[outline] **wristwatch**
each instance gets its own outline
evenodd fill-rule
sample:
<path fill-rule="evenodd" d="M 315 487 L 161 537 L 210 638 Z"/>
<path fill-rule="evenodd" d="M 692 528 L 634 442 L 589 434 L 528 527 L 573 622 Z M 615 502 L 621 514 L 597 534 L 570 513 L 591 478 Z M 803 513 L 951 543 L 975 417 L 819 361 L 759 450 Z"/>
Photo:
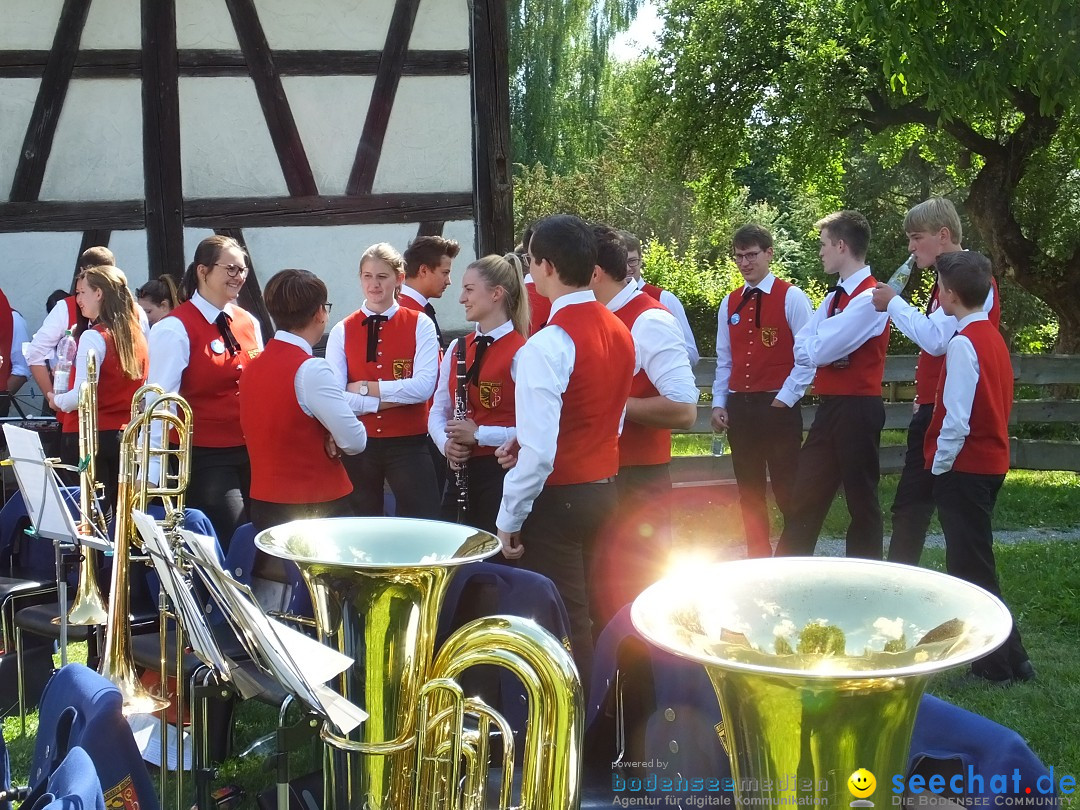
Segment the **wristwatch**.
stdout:
<path fill-rule="evenodd" d="M 369 388 L 368 381 L 362 381 L 359 387 L 359 391 L 360 395 L 364 396 L 368 396 L 369 392 Z"/>

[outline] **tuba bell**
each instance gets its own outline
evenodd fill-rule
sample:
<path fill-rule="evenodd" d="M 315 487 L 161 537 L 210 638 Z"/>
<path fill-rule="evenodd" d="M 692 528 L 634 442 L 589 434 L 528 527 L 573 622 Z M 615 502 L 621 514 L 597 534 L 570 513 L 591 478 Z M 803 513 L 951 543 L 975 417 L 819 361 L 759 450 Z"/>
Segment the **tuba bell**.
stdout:
<path fill-rule="evenodd" d="M 514 737 L 503 719 L 480 700 L 465 698 L 456 678 L 464 670 L 477 664 L 495 664 L 511 670 L 525 685 L 529 699 L 520 807 L 529 810 L 569 810 L 579 805 L 582 760 L 583 702 L 579 677 L 570 655 L 555 638 L 530 620 L 509 616 L 479 618 L 456 631 L 435 655 L 434 642 L 439 613 L 449 580 L 457 566 L 489 557 L 500 548 L 495 536 L 457 524 L 401 518 L 342 518 L 293 522 L 261 532 L 254 542 L 262 552 L 296 562 L 311 592 L 320 641 L 355 659 L 356 664 L 338 678 L 337 690 L 371 716 L 346 738 L 323 726 L 325 806 L 345 810 L 424 809 L 477 810 L 486 806 L 488 730 L 495 725 L 503 737 L 502 807 L 510 807 Z M 472 718 L 477 727 L 465 729 L 464 717 Z"/>
<path fill-rule="evenodd" d="M 865 560 L 818 557 L 746 560 L 708 565 L 692 577 L 672 576 L 649 587 L 632 603 L 632 623 L 649 641 L 670 652 L 704 664 L 719 701 L 723 719 L 721 739 L 729 755 L 736 803 L 755 805 L 814 803 L 837 807 L 851 804 L 847 780 L 858 768 L 868 769 L 882 786 L 895 774 L 906 774 L 911 736 L 921 697 L 932 674 L 973 661 L 998 648 L 1010 634 L 1011 616 L 1001 601 L 979 587 L 944 574 L 917 567 Z M 857 801 L 856 806 L 886 807 L 886 799 Z"/>

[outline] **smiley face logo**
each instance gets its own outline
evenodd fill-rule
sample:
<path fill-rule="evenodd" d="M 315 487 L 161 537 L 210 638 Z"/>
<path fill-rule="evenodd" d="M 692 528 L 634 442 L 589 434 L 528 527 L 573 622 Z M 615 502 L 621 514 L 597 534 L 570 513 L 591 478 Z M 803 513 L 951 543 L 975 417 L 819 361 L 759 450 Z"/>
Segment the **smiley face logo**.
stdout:
<path fill-rule="evenodd" d="M 876 788 L 876 780 L 874 774 L 865 768 L 860 768 L 851 774 L 848 781 L 848 788 L 853 797 L 857 799 L 865 799 L 871 796 L 874 792 Z"/>

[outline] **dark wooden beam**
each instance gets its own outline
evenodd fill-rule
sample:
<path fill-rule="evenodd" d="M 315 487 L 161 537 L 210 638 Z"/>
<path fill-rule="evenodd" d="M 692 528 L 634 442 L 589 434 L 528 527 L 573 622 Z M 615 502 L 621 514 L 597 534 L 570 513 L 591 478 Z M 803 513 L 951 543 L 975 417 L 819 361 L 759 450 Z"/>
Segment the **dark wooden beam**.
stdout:
<path fill-rule="evenodd" d="M 248 257 L 247 263 L 250 270 L 238 297 L 238 302 L 241 307 L 254 315 L 258 320 L 260 324 L 264 345 L 274 336 L 274 324 L 265 304 L 257 274 L 257 268 L 246 244 L 242 229 L 236 228 L 217 228 L 214 233 L 235 239 L 243 248 Z"/>
<path fill-rule="evenodd" d="M 37 232 L 62 232 L 96 230 L 136 230 L 145 228 L 144 204 L 142 200 L 101 202 L 64 202 L 44 201 L 0 203 L 0 233 Z"/>
<path fill-rule="evenodd" d="M 93 230 L 88 230 L 83 233 L 78 254 L 75 259 L 75 266 L 69 291 L 74 293 L 77 277 L 81 270 L 80 261 L 82 254 L 88 249 L 92 247 L 108 247 L 111 236 L 111 231 L 107 229 L 97 229 Z M 129 278 L 129 282 L 134 281 Z"/>
<path fill-rule="evenodd" d="M 434 220 L 430 221 L 420 222 L 417 233 L 417 237 L 430 236 L 441 236 L 443 233 L 445 222 L 440 220 Z"/>
<path fill-rule="evenodd" d="M 9 198 L 13 201 L 32 201 L 38 198 L 60 115 L 70 81 L 91 0 L 65 0 L 51 49 L 42 72 L 38 93 L 15 171 Z"/>
<path fill-rule="evenodd" d="M 369 194 L 372 190 L 390 117 L 409 44 L 420 0 L 396 0 L 365 121 L 353 166 L 346 187 L 346 194 L 351 195 Z"/>
<path fill-rule="evenodd" d="M 190 227 L 231 228 L 268 227 L 290 225 L 322 225 L 379 224 L 470 219 L 473 215 L 473 196 L 468 193 L 451 194 L 386 194 L 351 197 L 212 198 L 186 201 L 184 223 Z"/>
<path fill-rule="evenodd" d="M 473 91 L 473 108 L 485 112 L 476 117 L 474 135 L 474 163 L 476 187 L 477 254 L 502 253 L 513 248 L 514 241 L 509 122 L 509 92 L 508 27 L 504 0 L 474 0 L 472 33 Z"/>
<path fill-rule="evenodd" d="M 183 210 L 184 206 L 181 169 L 179 96 L 176 54 L 175 0 L 142 0 L 142 47 L 143 154 L 145 194 L 145 219 L 150 277 L 154 278 L 165 273 L 181 274 L 185 266 L 183 232 Z"/>
<path fill-rule="evenodd" d="M 237 38 L 244 56 L 260 102 L 271 139 L 274 145 L 287 187 L 293 196 L 310 196 L 318 193 L 313 173 L 276 67 L 275 60 L 268 43 L 253 0 L 226 0 Z"/>

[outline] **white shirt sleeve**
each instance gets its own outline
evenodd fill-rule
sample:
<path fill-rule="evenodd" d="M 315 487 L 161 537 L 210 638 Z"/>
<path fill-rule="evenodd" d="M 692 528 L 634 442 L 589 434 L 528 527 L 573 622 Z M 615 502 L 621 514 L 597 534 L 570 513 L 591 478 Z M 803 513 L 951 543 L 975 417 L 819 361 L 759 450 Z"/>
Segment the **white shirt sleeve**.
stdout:
<path fill-rule="evenodd" d="M 299 405 L 302 411 L 318 420 L 330 433 L 339 449 L 346 454 L 354 455 L 363 451 L 366 446 L 367 436 L 365 427 L 352 411 L 328 363 L 323 359 L 314 357 L 302 363 L 294 378 L 294 387 Z"/>
<path fill-rule="evenodd" d="M 838 311 L 831 317 L 826 317 L 828 304 L 837 293 L 827 296 L 811 318 L 795 337 L 795 360 L 797 364 L 812 367 L 825 366 L 849 355 L 868 340 L 881 334 L 886 328 L 889 318 L 887 313 L 877 312 L 872 305 L 872 290 L 867 290 L 850 299 L 843 310 Z"/>
<path fill-rule="evenodd" d="M 413 363 L 413 372 L 410 378 L 399 380 L 384 380 L 379 383 L 380 399 L 384 401 L 405 404 L 414 404 L 424 402 L 431 398 L 436 386 L 439 370 L 439 345 L 434 324 L 426 315 L 421 314 L 417 317 L 416 330 L 416 348 Z"/>
<path fill-rule="evenodd" d="M 674 294 L 667 290 L 661 290 L 659 301 L 672 313 L 680 327 L 691 368 L 699 362 L 700 358 L 696 340 L 687 318 L 684 307 L 681 302 Z"/>
<path fill-rule="evenodd" d="M 76 355 L 74 381 L 69 391 L 54 396 L 54 402 L 59 410 L 66 412 L 75 411 L 78 407 L 80 389 L 82 384 L 87 378 L 87 357 L 90 350 L 94 350 L 97 358 L 98 369 L 100 370 L 104 362 L 106 353 L 106 344 L 101 334 L 95 330 L 87 330 L 80 338 Z"/>
<path fill-rule="evenodd" d="M 355 415 L 363 415 L 377 412 L 379 404 L 379 398 L 357 394 L 344 391 L 348 381 L 348 370 L 344 344 L 344 321 L 340 321 L 330 330 L 325 351 L 325 358 L 340 388 L 344 393 L 345 400 Z"/>
<path fill-rule="evenodd" d="M 732 367 L 732 357 L 729 326 L 727 316 L 730 294 L 724 297 L 717 312 L 717 325 L 716 346 L 717 362 L 716 373 L 712 389 L 712 408 L 725 408 L 730 388 L 730 379 Z"/>
<path fill-rule="evenodd" d="M 518 352 L 512 364 L 512 375 L 515 381 L 515 406 L 517 415 L 517 439 L 521 445 L 516 466 L 507 473 L 503 485 L 503 495 L 496 524 L 501 531 L 519 532 L 552 470 L 557 447 L 563 395 L 567 388 L 576 357 L 574 343 L 562 328 L 550 324 L 529 340 Z"/>
<path fill-rule="evenodd" d="M 54 358 L 57 345 L 71 324 L 67 322 L 68 317 L 66 300 L 60 300 L 50 311 L 41 326 L 30 341 L 30 346 L 26 353 L 26 361 L 29 366 L 43 366 Z"/>
<path fill-rule="evenodd" d="M 23 352 L 23 345 L 29 342 L 27 323 L 20 313 L 12 311 L 13 320 L 12 341 L 10 349 L 10 357 L 12 365 L 11 374 L 26 377 L 30 376 L 29 368 Z"/>
<path fill-rule="evenodd" d="M 681 345 L 680 330 L 675 318 L 668 312 L 652 308 L 641 314 L 635 321 L 631 330 L 634 343 L 637 348 L 641 367 L 660 395 L 675 402 L 697 404 L 700 394 L 686 353 Z"/>
<path fill-rule="evenodd" d="M 147 383 L 159 385 L 167 394 L 179 392 L 183 373 L 190 361 L 190 342 L 186 329 L 178 317 L 167 317 L 156 323 L 151 329 L 148 343 L 149 351 L 149 367 Z"/>
<path fill-rule="evenodd" d="M 796 362 L 775 398 L 791 407 L 800 400 L 816 375 L 816 366 L 801 365 Z M 785 314 L 789 328 L 793 336 L 798 334 L 814 314 L 813 308 L 803 289 L 793 286 L 788 288 L 785 300 Z"/>
<path fill-rule="evenodd" d="M 939 356 L 945 353 L 949 343 L 958 328 L 958 320 L 953 316 L 948 315 L 940 308 L 936 309 L 928 316 L 899 296 L 895 296 L 889 303 L 887 310 L 895 326 L 921 349 L 931 355 Z"/>
<path fill-rule="evenodd" d="M 458 341 L 454 340 L 450 344 L 442 359 L 439 376 L 434 394 L 434 399 L 428 415 L 428 433 L 437 448 L 445 455 L 445 446 L 447 439 L 445 428 L 448 421 L 453 417 L 454 403 L 450 396 L 448 385 L 448 381 L 453 373 L 454 355 Z"/>
<path fill-rule="evenodd" d="M 946 353 L 945 383 L 940 404 L 945 408 L 945 416 L 937 442 L 937 446 L 932 465 L 932 474 L 937 475 L 950 471 L 970 432 L 970 418 L 974 397 L 980 374 L 978 357 L 972 344 L 968 338 L 958 335 L 950 341 Z"/>

